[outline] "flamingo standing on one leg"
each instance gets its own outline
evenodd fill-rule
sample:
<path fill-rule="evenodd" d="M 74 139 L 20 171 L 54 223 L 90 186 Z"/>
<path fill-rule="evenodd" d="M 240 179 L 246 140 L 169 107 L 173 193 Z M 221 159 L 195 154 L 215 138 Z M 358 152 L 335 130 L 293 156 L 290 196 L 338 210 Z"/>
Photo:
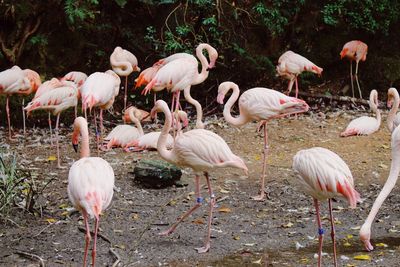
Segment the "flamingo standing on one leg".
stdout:
<path fill-rule="evenodd" d="M 142 92 L 145 96 L 150 90 L 160 91 L 165 88 L 173 93 L 172 105 L 171 110 L 179 109 L 179 97 L 180 91 L 184 90 L 184 95 L 187 101 L 196 107 L 197 116 L 196 121 L 196 128 L 204 128 L 204 125 L 202 121 L 202 108 L 199 102 L 190 96 L 190 87 L 204 81 L 209 76 L 209 69 L 213 68 L 218 57 L 217 51 L 211 46 L 207 44 L 199 44 L 196 50 L 196 56 L 200 61 L 202 68 L 200 74 L 198 71 L 198 62 L 196 58 L 190 55 L 188 56 L 179 57 L 162 66 L 157 72 L 151 81 L 146 86 Z M 203 50 L 208 51 L 209 63 L 203 53 Z M 175 102 L 175 108 L 174 105 L 174 100 Z"/>
<path fill-rule="evenodd" d="M 376 113 L 376 118 L 372 117 L 364 116 L 357 118 L 351 121 L 346 128 L 340 135 L 341 137 L 345 137 L 357 135 L 369 135 L 379 130 L 381 122 L 381 113 L 378 107 L 379 103 L 378 102 L 378 94 L 376 90 L 372 90 L 370 94 L 370 98 L 369 103 L 371 110 Z"/>
<path fill-rule="evenodd" d="M 287 94 L 289 95 L 291 91 L 294 81 L 296 85 L 296 92 L 295 97 L 298 98 L 298 78 L 297 80 L 298 75 L 305 71 L 312 72 L 321 75 L 323 69 L 319 67 L 312 62 L 306 58 L 292 51 L 288 51 L 282 54 L 278 60 L 278 64 L 276 68 L 278 75 L 290 80 L 288 85 L 288 89 Z"/>
<path fill-rule="evenodd" d="M 356 68 L 354 77 L 355 77 L 360 96 L 360 98 L 362 98 L 362 94 L 359 83 L 358 78 L 358 65 L 360 60 L 365 62 L 368 49 L 368 48 L 367 44 L 366 44 L 361 41 L 357 40 L 353 40 L 353 41 L 348 42 L 344 45 L 342 50 L 340 54 L 342 60 L 345 56 L 346 57 L 350 60 L 350 71 L 351 83 L 353 99 L 355 97 L 354 92 L 353 76 L 352 69 L 352 62 L 356 60 Z"/>
<path fill-rule="evenodd" d="M 75 84 L 71 82 L 64 82 L 64 86 L 55 88 L 44 92 L 38 96 L 33 99 L 24 109 L 28 114 L 34 110 L 40 109 L 53 111 L 53 115 L 57 115 L 56 126 L 55 131 L 56 135 L 57 157 L 57 164 L 58 168 L 61 168 L 61 161 L 59 147 L 59 121 L 61 112 L 71 107 L 76 107 L 78 103 L 78 90 Z"/>
<path fill-rule="evenodd" d="M 19 66 L 14 66 L 11 68 L 0 72 L 0 94 L 4 94 L 7 95 L 6 106 L 7 117 L 8 121 L 9 134 L 9 138 L 11 141 L 11 133 L 9 100 L 10 95 L 14 94 L 18 94 L 27 95 L 35 92 L 41 84 L 40 76 L 35 71 L 28 69 L 22 70 Z M 23 109 L 24 107 L 24 99 L 23 97 L 22 106 L 23 118 L 24 134 L 25 136 L 25 113 Z"/>
<path fill-rule="evenodd" d="M 85 249 L 83 262 L 83 266 L 86 266 L 86 261 L 88 252 L 88 248 L 91 237 L 88 216 L 95 219 L 94 237 L 92 255 L 92 266 L 95 266 L 96 248 L 97 235 L 99 226 L 100 214 L 108 207 L 112 200 L 114 184 L 114 173 L 112 168 L 108 162 L 101 158 L 97 157 L 90 157 L 89 142 L 89 138 L 87 122 L 83 117 L 77 117 L 74 122 L 74 131 L 72 137 L 72 141 L 75 151 L 77 151 L 79 135 L 80 134 L 82 138 L 82 147 L 80 153 L 80 159 L 73 164 L 70 169 L 68 179 L 68 191 L 69 199 L 77 210 L 82 212 L 86 228 L 85 245 Z"/>
<path fill-rule="evenodd" d="M 393 132 L 395 128 L 399 125 L 400 125 L 400 113 L 397 113 L 400 102 L 399 97 L 398 91 L 394 88 L 389 88 L 388 91 L 388 96 L 387 105 L 389 108 L 391 107 L 387 117 L 387 125 L 390 132 Z"/>
<path fill-rule="evenodd" d="M 124 111 L 126 108 L 127 104 L 127 83 L 128 77 L 133 71 L 137 71 L 140 72 L 140 68 L 138 66 L 138 62 L 136 57 L 130 52 L 118 46 L 114 50 L 110 57 L 110 63 L 114 72 L 115 72 L 120 76 L 125 76 L 125 82 L 124 105 Z"/>
<path fill-rule="evenodd" d="M 386 182 L 378 196 L 375 201 L 367 218 L 361 228 L 359 233 L 361 241 L 364 243 L 366 250 L 371 251 L 374 249 L 370 242 L 371 232 L 371 226 L 374 219 L 383 203 L 394 187 L 397 181 L 400 171 L 400 127 L 396 127 L 391 136 L 391 144 L 392 150 L 391 154 L 392 158 L 391 166 L 389 175 Z"/>
<path fill-rule="evenodd" d="M 208 251 L 210 247 L 210 236 L 213 208 L 215 204 L 215 197 L 213 193 L 208 172 L 211 169 L 218 167 L 233 167 L 243 169 L 247 172 L 247 167 L 241 158 L 233 154 L 226 142 L 218 135 L 210 131 L 202 129 L 195 129 L 178 135 L 172 149 L 168 150 L 166 146 L 167 137 L 171 127 L 172 119 L 171 111 L 163 100 L 158 100 L 150 113 L 154 116 L 155 112 L 162 111 L 165 115 L 165 123 L 158 141 L 157 146 L 158 152 L 162 158 L 171 163 L 181 166 L 192 168 L 195 173 L 195 183 L 196 205 L 179 218 L 177 222 L 170 228 L 166 231 L 159 234 L 163 235 L 167 235 L 173 232 L 180 222 L 187 217 L 202 204 L 202 198 L 200 195 L 200 178 L 199 173 L 203 172 L 206 178 L 210 199 L 209 207 L 208 230 L 204 246 L 196 250 L 200 253 L 204 253 Z"/>
<path fill-rule="evenodd" d="M 331 199 L 335 197 L 343 197 L 347 199 L 351 208 L 355 208 L 358 201 L 360 201 L 360 195 L 354 188 L 353 178 L 350 170 L 346 163 L 335 153 L 327 149 L 319 147 L 298 151 L 293 159 L 293 169 L 297 175 L 305 192 L 313 197 L 316 210 L 318 227 L 319 239 L 318 266 L 321 266 L 322 247 L 324 231 L 322 227 L 319 211 L 319 205 L 318 201 L 322 201 L 328 199 L 331 225 L 331 236 L 333 244 L 334 260 L 334 266 L 337 266 L 335 234 L 334 220 L 332 212 L 332 203 Z"/>
<path fill-rule="evenodd" d="M 247 90 L 238 98 L 240 93 L 239 87 L 234 82 L 224 82 L 219 85 L 218 92 L 217 102 L 223 105 L 225 96 L 231 89 L 233 92 L 226 104 L 225 103 L 223 114 L 226 121 L 234 126 L 241 126 L 254 120 L 263 121 L 261 125 L 264 125 L 264 142 L 263 165 L 262 175 L 260 181 L 260 195 L 252 198 L 255 200 L 263 200 L 265 197 L 264 188 L 268 147 L 266 123 L 273 119 L 283 117 L 292 114 L 302 113 L 308 111 L 309 107 L 305 101 L 285 95 L 277 91 L 270 89 L 258 87 Z M 239 105 L 240 115 L 237 117 L 232 117 L 231 113 L 232 105 L 239 99 Z"/>

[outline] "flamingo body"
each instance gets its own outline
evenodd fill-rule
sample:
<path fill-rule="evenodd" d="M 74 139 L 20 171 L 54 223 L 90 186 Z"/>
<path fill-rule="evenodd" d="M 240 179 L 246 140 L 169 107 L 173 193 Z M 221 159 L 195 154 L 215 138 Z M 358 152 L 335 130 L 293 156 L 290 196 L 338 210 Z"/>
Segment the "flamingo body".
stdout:
<path fill-rule="evenodd" d="M 136 127 L 128 125 L 117 125 L 104 139 L 105 142 L 107 142 L 107 147 L 108 149 L 114 147 L 121 147 L 125 148 L 134 141 L 138 139 L 139 137 L 143 135 Z"/>
<path fill-rule="evenodd" d="M 138 66 L 138 62 L 136 56 L 127 50 L 117 46 L 114 50 L 110 57 L 110 63 L 114 72 L 118 74 L 120 76 L 128 76 L 134 71 L 140 71 L 140 68 Z"/>
<path fill-rule="evenodd" d="M 156 150 L 157 149 L 157 145 L 161 132 L 149 132 L 151 133 L 147 133 L 142 136 L 140 136 L 137 140 L 132 143 L 133 150 L 137 151 L 142 150 L 147 150 L 152 149 Z M 171 149 L 173 145 L 174 141 L 173 137 L 169 134 L 168 135 L 166 145 L 167 149 Z"/>
<path fill-rule="evenodd" d="M 70 81 L 74 82 L 77 86 L 79 91 L 80 89 L 88 77 L 85 73 L 78 71 L 72 71 L 68 73 L 60 80 Z"/>

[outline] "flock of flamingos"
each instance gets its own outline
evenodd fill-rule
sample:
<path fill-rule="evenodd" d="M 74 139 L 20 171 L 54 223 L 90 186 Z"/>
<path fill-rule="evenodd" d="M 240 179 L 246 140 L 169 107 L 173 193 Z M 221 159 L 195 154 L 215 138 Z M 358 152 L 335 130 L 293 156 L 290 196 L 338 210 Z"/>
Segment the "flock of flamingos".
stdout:
<path fill-rule="evenodd" d="M 61 112 L 71 107 L 75 107 L 75 120 L 73 126 L 72 143 L 76 151 L 81 136 L 80 159 L 71 165 L 68 180 L 68 195 L 75 208 L 82 212 L 86 229 L 83 265 L 86 266 L 89 245 L 91 240 L 88 217 L 95 218 L 92 264 L 95 265 L 96 241 L 101 212 L 107 208 L 112 200 L 114 184 L 114 172 L 109 163 L 100 157 L 91 157 L 89 149 L 89 133 L 87 119 L 87 108 L 93 114 L 98 148 L 107 149 L 116 146 L 120 146 L 127 150 L 157 149 L 160 156 L 167 161 L 176 165 L 193 169 L 195 176 L 196 204 L 184 214 L 167 230 L 159 234 L 166 235 L 172 233 L 178 225 L 204 202 L 200 194 L 200 174 L 204 173 L 210 194 L 208 228 L 203 248 L 196 248 L 199 253 L 207 252 L 210 248 L 210 229 L 215 198 L 210 181 L 208 171 L 218 167 L 233 167 L 248 171 L 246 164 L 241 158 L 233 153 L 225 141 L 218 135 L 204 128 L 201 104 L 190 96 L 190 86 L 201 83 L 208 77 L 210 69 L 214 67 L 218 56 L 217 50 L 207 44 L 199 44 L 196 50 L 196 57 L 186 53 L 177 53 L 158 61 L 152 66 L 141 72 L 135 55 L 117 46 L 109 58 L 112 69 L 105 72 L 96 72 L 88 76 L 81 72 L 70 72 L 60 79 L 54 78 L 42 83 L 39 75 L 34 71 L 27 69 L 23 70 L 17 66 L 0 72 L 0 93 L 7 96 L 6 108 L 10 141 L 12 137 L 9 112 L 9 97 L 13 94 L 35 94 L 31 102 L 23 108 L 23 113 L 40 109 L 49 111 L 50 134 L 52 132 L 50 112 L 57 116 L 55 131 L 57 143 L 58 168 L 61 164 L 58 142 L 58 126 Z M 253 197 L 254 201 L 265 199 L 264 188 L 268 142 L 266 124 L 271 120 L 289 115 L 307 112 L 309 107 L 305 101 L 297 98 L 298 88 L 297 78 L 300 73 L 307 71 L 320 75 L 324 70 L 307 59 L 291 51 L 287 51 L 279 59 L 276 69 L 279 75 L 289 80 L 287 95 L 274 90 L 260 87 L 247 90 L 240 94 L 239 86 L 232 82 L 224 82 L 219 85 L 217 102 L 223 105 L 226 94 L 232 92 L 224 107 L 223 115 L 227 122 L 234 126 L 240 126 L 253 121 L 260 121 L 259 128 L 264 130 L 263 163 L 259 195 Z M 321 266 L 321 256 L 324 232 L 319 212 L 319 201 L 328 200 L 330 216 L 335 266 L 337 266 L 335 232 L 331 199 L 335 197 L 345 197 L 353 209 L 360 200 L 360 194 L 355 190 L 352 174 L 346 163 L 335 153 L 325 148 L 315 147 L 299 151 L 293 159 L 293 168 L 299 179 L 305 192 L 313 197 L 316 210 L 319 238 L 318 266 Z M 394 186 L 399 173 L 400 159 L 397 152 L 400 148 L 400 130 L 396 128 L 400 121 L 400 116 L 396 115 L 399 104 L 399 95 L 396 89 L 390 88 L 388 92 L 388 102 L 392 107 L 388 117 L 388 125 L 392 133 L 392 165 L 389 178 L 374 204 L 368 217 L 360 231 L 360 238 L 368 251 L 374 250 L 370 240 L 371 224 L 381 205 Z M 155 92 L 166 89 L 172 93 L 171 107 L 154 95 L 154 106 L 150 114 L 134 107 L 127 108 L 127 77 L 134 71 L 140 72 L 139 76 L 136 80 L 136 87 L 145 86 L 141 94 L 147 94 L 151 89 Z M 104 140 L 106 144 L 100 144 L 103 132 L 102 113 L 111 107 L 120 89 L 121 77 L 125 77 L 124 122 L 134 121 L 136 127 L 124 124 L 116 127 Z M 366 116 L 353 120 L 341 135 L 368 135 L 378 130 L 381 120 L 381 115 L 378 106 L 377 92 L 373 90 L 370 95 L 370 107 L 376 114 L 376 118 Z M 367 45 L 360 41 L 352 41 L 345 44 L 340 54 L 342 58 L 351 59 L 350 71 L 352 90 L 354 98 L 354 78 L 361 98 L 362 97 L 357 75 L 359 61 L 366 61 Z M 186 125 L 188 120 L 179 100 L 181 91 L 183 91 L 185 99 L 197 108 L 196 129 L 183 131 L 180 123 Z M 150 117 L 155 117 L 157 112 L 164 112 L 165 121 L 161 132 L 144 134 L 140 122 Z M 82 103 L 82 108 L 85 118 L 76 116 L 78 98 Z M 236 117 L 231 114 L 232 106 L 238 101 L 240 114 Z M 296 88 L 296 97 L 288 96 L 294 84 Z M 352 61 L 356 61 L 356 70 L 353 76 Z M 97 125 L 97 117 L 100 121 L 99 131 Z M 168 133 L 173 129 L 173 137 Z M 208 57 L 203 54 L 206 49 Z M 201 72 L 198 68 L 200 60 Z"/>

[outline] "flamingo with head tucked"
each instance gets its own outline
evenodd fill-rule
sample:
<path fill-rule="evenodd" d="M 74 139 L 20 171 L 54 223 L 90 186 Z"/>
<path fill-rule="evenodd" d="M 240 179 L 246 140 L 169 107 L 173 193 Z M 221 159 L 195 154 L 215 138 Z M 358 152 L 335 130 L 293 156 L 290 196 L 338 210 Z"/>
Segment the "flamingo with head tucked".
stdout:
<path fill-rule="evenodd" d="M 341 137 L 345 137 L 357 135 L 369 135 L 379 130 L 381 122 L 381 113 L 378 107 L 379 103 L 378 102 L 378 94 L 376 90 L 372 90 L 370 94 L 370 98 L 369 103 L 371 110 L 376 113 L 376 118 L 372 117 L 364 116 L 357 118 L 351 121 L 346 128 L 340 135 Z"/>
<path fill-rule="evenodd" d="M 84 73 L 79 71 L 72 71 L 68 73 L 67 74 L 59 80 L 64 81 L 71 81 L 75 83 L 76 84 L 79 91 L 80 93 L 80 90 L 83 84 L 86 80 L 88 76 Z"/>
<path fill-rule="evenodd" d="M 294 81 L 296 86 L 296 92 L 295 97 L 298 98 L 298 81 L 297 77 L 304 71 L 312 72 L 321 75 L 323 69 L 319 67 L 312 62 L 306 58 L 292 51 L 288 51 L 282 54 L 278 60 L 278 64 L 276 67 L 277 74 L 289 80 L 288 89 L 287 94 L 289 95 L 291 91 Z"/>
<path fill-rule="evenodd" d="M 293 169 L 300 181 L 303 191 L 313 197 L 316 211 L 319 239 L 318 266 L 321 266 L 322 247 L 324 231 L 321 221 L 319 210 L 319 205 L 318 201 L 323 201 L 328 199 L 331 228 L 331 236 L 333 244 L 334 260 L 334 266 L 337 266 L 335 234 L 334 220 L 332 212 L 332 198 L 339 197 L 343 197 L 347 199 L 351 208 L 355 208 L 358 201 L 360 201 L 360 195 L 354 188 L 354 184 L 353 177 L 349 168 L 345 162 L 335 153 L 327 149 L 319 147 L 315 147 L 310 149 L 301 150 L 293 157 Z"/>
<path fill-rule="evenodd" d="M 129 106 L 124 112 L 124 113 L 122 117 L 123 122 L 126 123 L 133 122 L 130 120 L 131 114 L 130 116 L 131 112 L 133 112 L 133 116 L 140 120 L 142 122 L 151 122 L 150 113 L 144 110 L 138 108 L 134 106 Z"/>
<path fill-rule="evenodd" d="M 226 121 L 232 125 L 239 127 L 254 120 L 262 121 L 262 126 L 264 126 L 264 142 L 263 165 L 262 175 L 260 181 L 261 186 L 260 191 L 260 195 L 252 198 L 255 200 L 263 200 L 265 197 L 264 188 L 268 147 L 266 123 L 271 120 L 293 114 L 302 113 L 308 111 L 309 107 L 305 101 L 285 95 L 277 91 L 271 89 L 259 87 L 246 90 L 239 98 L 240 91 L 238 85 L 232 82 L 224 82 L 219 85 L 218 92 L 217 102 L 223 105 L 225 95 L 232 89 L 233 93 L 225 104 L 223 114 Z M 240 115 L 234 118 L 231 114 L 232 105 L 239 99 L 239 107 Z"/>
<path fill-rule="evenodd" d="M 117 46 L 114 50 L 110 57 L 110 63 L 114 72 L 118 74 L 120 76 L 124 76 L 125 78 L 125 82 L 124 105 L 124 110 L 126 109 L 127 97 L 127 84 L 128 76 L 134 71 L 140 71 L 140 67 L 139 69 L 138 65 L 137 57 L 127 50 Z"/>
<path fill-rule="evenodd" d="M 179 166 L 192 168 L 195 173 L 195 185 L 196 205 L 179 218 L 178 221 L 167 230 L 159 234 L 167 235 L 173 232 L 181 221 L 187 217 L 202 204 L 203 199 L 200 195 L 200 178 L 199 174 L 203 172 L 205 176 L 210 196 L 208 226 L 208 230 L 204 246 L 196 250 L 200 253 L 206 253 L 210 248 L 210 237 L 213 208 L 215 204 L 215 197 L 213 193 L 208 172 L 209 170 L 220 167 L 233 167 L 242 169 L 247 173 L 247 167 L 241 158 L 233 154 L 226 142 L 218 135 L 210 131 L 202 129 L 196 129 L 188 131 L 177 136 L 174 144 L 171 150 L 168 150 L 166 146 L 167 137 L 171 127 L 172 119 L 171 111 L 163 100 L 158 100 L 150 113 L 154 116 L 155 112 L 162 111 L 165 115 L 165 123 L 159 138 L 157 145 L 158 152 L 162 158 L 171 163 Z"/>
<path fill-rule="evenodd" d="M 36 92 L 41 83 L 40 77 L 38 73 L 32 70 L 28 69 L 22 70 L 19 66 L 14 66 L 11 68 L 0 72 L 0 94 L 4 94 L 7 96 L 6 105 L 7 118 L 8 122 L 9 134 L 9 138 L 11 141 L 11 133 L 9 101 L 10 95 L 14 94 L 27 95 Z M 24 101 L 24 97 L 22 101 L 23 125 L 24 136 L 25 134 L 25 120 Z"/>
<path fill-rule="evenodd" d="M 345 57 L 349 59 L 350 61 L 350 74 L 351 80 L 352 94 L 354 99 L 354 86 L 353 82 L 352 63 L 354 61 L 356 61 L 356 66 L 355 75 L 354 75 L 357 85 L 359 92 L 360 98 L 362 98 L 362 94 L 359 83 L 358 78 L 358 67 L 359 61 L 365 61 L 368 50 L 368 48 L 367 44 L 366 44 L 361 41 L 357 40 L 353 40 L 353 41 L 348 42 L 344 45 L 340 54 L 341 60 Z"/>
<path fill-rule="evenodd" d="M 73 163 L 69 171 L 68 180 L 68 195 L 70 200 L 75 208 L 82 213 L 86 229 L 84 257 L 82 266 L 86 266 L 86 262 L 89 244 L 91 239 L 88 217 L 95 218 L 94 237 L 92 255 L 92 266 L 95 266 L 97 236 L 99 227 L 100 215 L 111 203 L 113 195 L 114 181 L 115 179 L 113 170 L 109 163 L 103 159 L 98 157 L 90 157 L 89 142 L 89 138 L 87 122 L 83 117 L 77 117 L 74 122 L 74 129 L 72 137 L 72 141 L 75 151 L 77 151 L 80 134 L 82 138 L 81 144 L 80 159 Z"/>
<path fill-rule="evenodd" d="M 399 104 L 400 104 L 398 92 L 396 88 L 389 88 L 388 91 L 388 96 L 387 105 L 390 109 L 391 108 L 388 114 L 387 119 L 387 125 L 390 132 L 393 132 L 395 128 L 399 125 L 400 125 L 400 113 L 397 113 Z"/>

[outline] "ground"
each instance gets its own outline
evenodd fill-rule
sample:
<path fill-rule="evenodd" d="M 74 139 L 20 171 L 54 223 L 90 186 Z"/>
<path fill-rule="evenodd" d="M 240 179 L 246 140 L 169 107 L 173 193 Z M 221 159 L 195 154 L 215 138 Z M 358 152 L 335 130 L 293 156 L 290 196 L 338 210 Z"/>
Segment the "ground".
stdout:
<path fill-rule="evenodd" d="M 113 166 L 116 176 L 116 187 L 111 207 L 101 216 L 97 260 L 99 266 L 110 266 L 120 257 L 120 266 L 315 266 L 317 261 L 314 255 L 318 249 L 317 229 L 312 199 L 301 192 L 291 167 L 293 155 L 299 150 L 316 146 L 328 148 L 340 155 L 349 166 L 354 176 L 355 186 L 364 201 L 354 209 L 349 209 L 346 201 L 338 199 L 334 203 L 335 211 L 339 266 L 396 266 L 399 262 L 398 257 L 400 242 L 399 188 L 395 188 L 382 207 L 372 227 L 372 243 L 377 246 L 373 252 L 367 253 L 359 240 L 358 232 L 389 173 L 391 160 L 390 135 L 384 123 L 378 132 L 370 136 L 340 138 L 339 134 L 351 119 L 367 113 L 335 111 L 320 112 L 315 110 L 302 116 L 279 119 L 268 124 L 268 137 L 270 145 L 266 183 L 267 200 L 260 202 L 249 199 L 258 193 L 262 161 L 262 136 L 256 133 L 257 124 L 251 123 L 239 129 L 230 127 L 220 118 L 208 118 L 207 128 L 221 135 L 235 153 L 244 159 L 249 169 L 248 176 L 235 169 L 222 169 L 211 172 L 212 182 L 218 202 L 213 218 L 211 248 L 208 253 L 199 255 L 194 248 L 201 246 L 206 232 L 208 205 L 204 206 L 180 225 L 174 233 L 166 237 L 157 234 L 164 230 L 194 203 L 194 178 L 191 169 L 185 169 L 181 180 L 188 186 L 159 189 L 146 189 L 135 183 L 132 172 L 138 159 L 159 159 L 158 152 L 126 153 L 119 149 L 99 153 Z M 15 208 L 0 230 L 0 264 L 4 266 L 36 266 L 40 263 L 37 257 L 29 258 L 26 253 L 40 257 L 47 266 L 79 266 L 83 260 L 84 234 L 78 229 L 84 227 L 81 215 L 72 209 L 67 194 L 68 167 L 80 156 L 74 152 L 70 143 L 70 130 L 63 126 L 62 133 L 62 161 L 65 169 L 56 169 L 56 161 L 49 160 L 56 152 L 50 145 L 46 129 L 30 129 L 25 142 L 21 135 L 14 143 L 6 141 L 6 130 L 1 128 L 1 145 L 6 152 L 16 152 L 20 163 L 31 171 L 39 185 L 53 179 L 38 202 L 42 207 L 42 216 L 30 214 Z M 322 204 L 323 222 L 326 232 L 323 251 L 328 254 L 322 259 L 325 266 L 333 265 L 332 250 L 327 209 L 327 203 Z M 353 258 L 359 255 L 368 255 L 371 259 L 362 261 Z M 201 192 L 207 199 L 207 189 L 204 185 Z M 92 148 L 92 156 L 97 154 Z M 22 251 L 26 255 L 16 254 Z"/>

